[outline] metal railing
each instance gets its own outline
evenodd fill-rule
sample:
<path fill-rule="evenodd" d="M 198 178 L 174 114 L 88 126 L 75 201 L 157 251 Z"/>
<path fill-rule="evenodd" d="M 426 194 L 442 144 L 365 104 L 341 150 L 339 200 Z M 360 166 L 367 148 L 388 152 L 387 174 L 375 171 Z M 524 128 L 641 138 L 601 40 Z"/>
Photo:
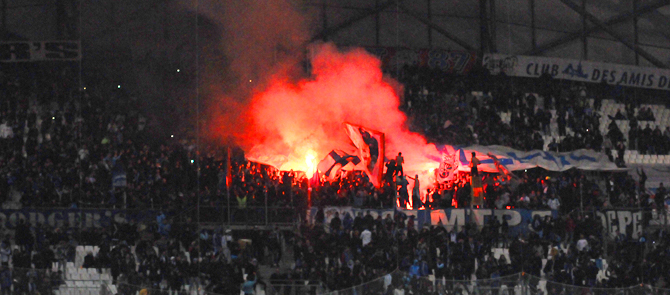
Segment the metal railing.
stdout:
<path fill-rule="evenodd" d="M 437 278 L 433 275 L 421 277 L 413 276 L 401 271 L 396 271 L 383 277 L 359 285 L 344 289 L 330 292 L 324 294 L 339 295 L 382 294 L 390 294 L 400 292 L 406 294 L 488 294 L 541 295 L 564 294 L 618 294 L 625 295 L 670 294 L 670 289 L 657 288 L 650 285 L 642 284 L 624 288 L 601 288 L 589 286 L 576 286 L 550 281 L 540 277 L 530 275 L 526 273 L 519 273 L 501 277 L 472 280 L 449 280 Z"/>

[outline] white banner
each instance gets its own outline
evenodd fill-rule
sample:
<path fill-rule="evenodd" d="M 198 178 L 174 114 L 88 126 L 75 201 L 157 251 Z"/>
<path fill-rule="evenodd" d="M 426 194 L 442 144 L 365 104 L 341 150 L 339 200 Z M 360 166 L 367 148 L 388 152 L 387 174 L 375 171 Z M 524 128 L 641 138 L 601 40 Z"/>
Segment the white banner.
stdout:
<path fill-rule="evenodd" d="M 79 41 L 10 41 L 8 42 L 0 42 L 0 62 L 22 62 L 45 61 L 66 61 L 81 60 L 80 44 Z"/>
<path fill-rule="evenodd" d="M 670 70 L 655 68 L 596 62 L 582 60 L 554 58 L 548 57 L 493 54 L 485 54 L 483 58 L 483 65 L 494 75 L 504 73 L 509 76 L 526 77 L 538 77 L 544 73 L 549 73 L 553 78 L 595 83 L 604 81 L 611 85 L 616 85 L 666 90 L 670 90 Z"/>
<path fill-rule="evenodd" d="M 497 157 L 500 163 L 506 167 L 509 171 L 515 171 L 529 169 L 539 167 L 551 171 L 564 171 L 574 168 L 582 170 L 601 171 L 620 171 L 627 170 L 627 168 L 619 168 L 607 158 L 606 154 L 584 149 L 563 153 L 559 153 L 536 150 L 525 152 L 502 146 L 470 146 L 458 150 L 454 153 L 452 166 L 458 171 L 470 172 L 469 164 L 472 156 L 471 153 L 474 151 L 481 164 L 478 166 L 479 171 L 491 173 L 498 173 L 498 170 L 493 161 L 488 155 L 489 153 Z"/>

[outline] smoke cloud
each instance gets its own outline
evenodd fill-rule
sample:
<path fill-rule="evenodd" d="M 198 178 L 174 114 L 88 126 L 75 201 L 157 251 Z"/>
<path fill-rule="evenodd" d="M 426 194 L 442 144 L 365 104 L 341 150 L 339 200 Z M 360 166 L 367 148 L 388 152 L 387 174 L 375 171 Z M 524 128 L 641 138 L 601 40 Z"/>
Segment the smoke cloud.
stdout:
<path fill-rule="evenodd" d="M 260 1 L 227 1 L 210 3 L 199 9 L 222 26 L 222 48 L 228 60 L 227 69 L 233 74 L 219 83 L 227 85 L 222 92 L 214 94 L 215 98 L 209 108 L 210 118 L 207 124 L 210 136 L 220 139 L 231 137 L 245 149 L 248 158 L 271 164 L 281 169 L 305 170 L 305 156 L 313 152 L 319 160 L 334 148 L 350 148 L 351 144 L 344 130 L 344 121 L 386 133 L 386 157 L 391 158 L 401 151 L 405 157 L 405 171 L 428 171 L 438 166 L 439 151 L 418 134 L 409 132 L 406 127 L 406 116 L 399 109 L 401 87 L 398 83 L 383 75 L 379 59 L 362 49 L 339 50 L 334 44 L 315 44 L 304 47 L 310 35 L 310 18 L 299 11 L 296 4 L 288 0 L 276 1 Z M 304 73 L 301 61 L 305 61 L 307 55 L 312 70 L 308 75 Z M 211 79 L 205 83 L 214 83 L 212 89 L 219 85 Z"/>

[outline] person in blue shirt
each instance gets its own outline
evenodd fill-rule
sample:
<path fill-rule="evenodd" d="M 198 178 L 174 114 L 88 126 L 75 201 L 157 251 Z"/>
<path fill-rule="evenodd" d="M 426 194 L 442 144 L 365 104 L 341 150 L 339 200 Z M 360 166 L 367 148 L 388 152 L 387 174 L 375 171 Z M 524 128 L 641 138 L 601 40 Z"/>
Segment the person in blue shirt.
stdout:
<path fill-rule="evenodd" d="M 255 290 L 256 278 L 254 273 L 252 273 L 247 276 L 247 281 L 243 283 L 242 288 L 242 292 L 246 295 L 253 295 L 255 294 Z"/>
<path fill-rule="evenodd" d="M 420 275 L 420 266 L 418 262 L 418 260 L 414 260 L 414 262 L 409 271 L 410 277 L 419 277 Z"/>
<path fill-rule="evenodd" d="M 432 273 L 431 272 L 428 264 L 425 259 L 421 261 L 420 270 L 420 275 L 424 277 L 425 277 Z"/>

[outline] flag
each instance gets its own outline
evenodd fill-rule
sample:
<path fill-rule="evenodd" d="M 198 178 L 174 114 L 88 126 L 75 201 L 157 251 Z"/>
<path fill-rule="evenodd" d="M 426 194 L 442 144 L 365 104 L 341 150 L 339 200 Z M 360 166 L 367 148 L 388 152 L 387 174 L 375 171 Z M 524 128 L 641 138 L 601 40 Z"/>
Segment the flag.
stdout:
<path fill-rule="evenodd" d="M 384 133 L 366 128 L 361 126 L 345 123 L 347 133 L 357 150 L 357 154 L 361 161 L 360 165 L 357 165 L 356 170 L 363 170 L 368 176 L 373 184 L 378 188 L 381 184 L 384 160 Z"/>
<path fill-rule="evenodd" d="M 113 187 L 126 187 L 127 183 L 126 173 L 125 170 L 121 164 L 117 161 L 116 165 L 113 167 L 112 172 L 112 183 Z"/>
<path fill-rule="evenodd" d="M 340 150 L 332 150 L 325 158 L 318 163 L 317 168 L 320 173 L 325 176 L 328 181 L 333 181 L 338 179 L 342 169 L 352 170 L 362 162 L 359 157 L 355 155 L 350 154 Z"/>
<path fill-rule="evenodd" d="M 515 177 L 499 159 L 494 155 L 490 153 L 486 154 L 493 160 L 495 165 L 499 172 L 499 173 L 505 177 L 505 180 L 509 180 Z"/>
<path fill-rule="evenodd" d="M 453 149 L 447 150 L 442 156 L 442 160 L 440 163 L 439 167 L 436 171 L 436 180 L 440 183 L 445 183 L 447 188 L 453 187 L 454 177 L 458 170 L 459 163 L 456 159 L 457 154 Z"/>

